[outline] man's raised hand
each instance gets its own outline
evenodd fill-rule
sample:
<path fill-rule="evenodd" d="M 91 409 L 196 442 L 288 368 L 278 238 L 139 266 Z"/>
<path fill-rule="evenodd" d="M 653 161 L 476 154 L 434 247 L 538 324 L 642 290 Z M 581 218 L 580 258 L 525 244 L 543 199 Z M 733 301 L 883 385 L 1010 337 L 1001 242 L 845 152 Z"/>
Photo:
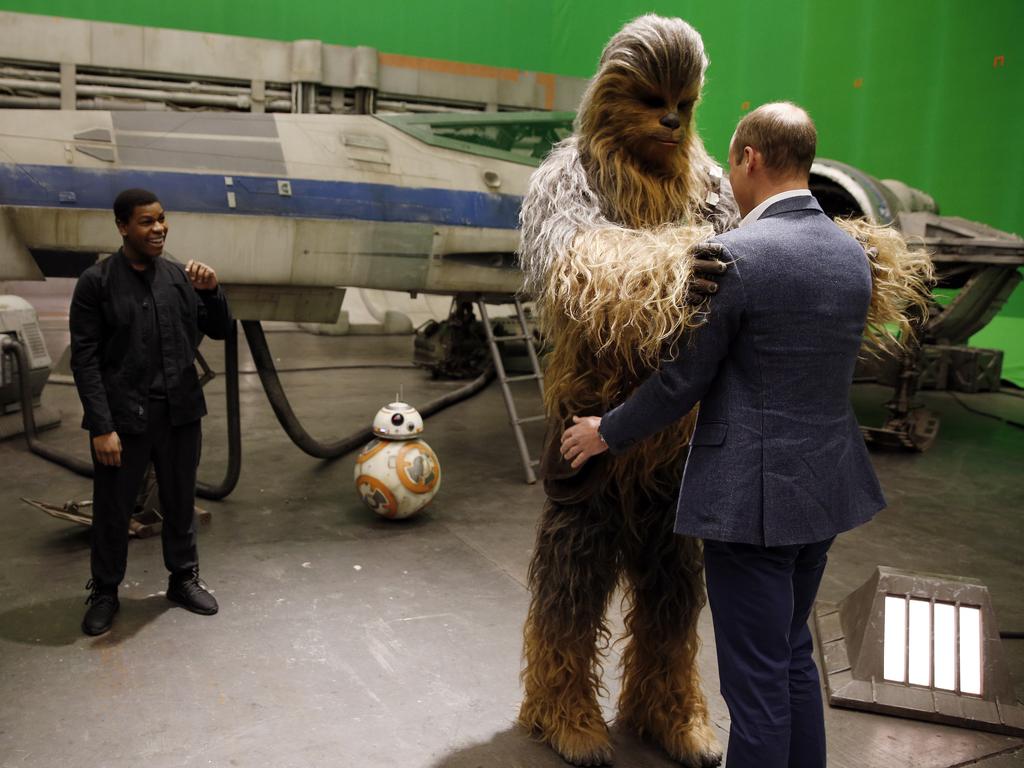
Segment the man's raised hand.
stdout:
<path fill-rule="evenodd" d="M 218 284 L 216 273 L 211 267 L 193 260 L 189 260 L 185 268 L 186 274 L 192 285 L 197 290 L 212 290 L 216 288 Z"/>

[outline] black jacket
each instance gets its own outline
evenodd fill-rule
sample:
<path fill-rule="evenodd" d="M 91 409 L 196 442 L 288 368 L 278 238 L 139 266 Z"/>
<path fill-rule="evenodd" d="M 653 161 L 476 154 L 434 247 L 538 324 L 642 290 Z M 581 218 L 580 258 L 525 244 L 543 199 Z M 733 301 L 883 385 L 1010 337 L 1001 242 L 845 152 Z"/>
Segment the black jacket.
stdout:
<path fill-rule="evenodd" d="M 223 340 L 231 325 L 230 313 L 222 290 L 197 292 L 188 281 L 183 265 L 164 256 L 154 259 L 152 281 L 141 280 L 121 250 L 107 259 L 88 268 L 77 281 L 70 310 L 71 368 L 84 411 L 82 426 L 94 436 L 111 432 L 138 434 L 147 429 L 149 389 L 152 378 L 150 349 L 158 336 L 163 367 L 163 381 L 172 424 L 179 425 L 197 420 L 207 412 L 194 361 L 201 334 Z"/>

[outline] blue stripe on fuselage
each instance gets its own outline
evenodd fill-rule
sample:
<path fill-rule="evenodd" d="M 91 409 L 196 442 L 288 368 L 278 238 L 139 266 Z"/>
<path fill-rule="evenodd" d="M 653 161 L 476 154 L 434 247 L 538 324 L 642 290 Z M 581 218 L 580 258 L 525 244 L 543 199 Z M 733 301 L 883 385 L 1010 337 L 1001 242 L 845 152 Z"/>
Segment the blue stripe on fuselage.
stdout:
<path fill-rule="evenodd" d="M 226 186 L 224 174 L 170 172 L 115 169 L 88 169 L 53 165 L 0 164 L 0 205 L 110 210 L 114 197 L 123 189 L 139 187 L 154 191 L 168 211 L 326 219 L 350 219 L 393 222 L 410 222 L 506 229 L 518 227 L 518 212 L 522 199 L 517 196 L 432 188 L 413 188 L 381 184 L 301 179 L 290 179 L 291 197 L 278 194 L 277 178 L 232 175 L 233 186 Z M 235 192 L 236 208 L 229 208 L 227 192 Z"/>

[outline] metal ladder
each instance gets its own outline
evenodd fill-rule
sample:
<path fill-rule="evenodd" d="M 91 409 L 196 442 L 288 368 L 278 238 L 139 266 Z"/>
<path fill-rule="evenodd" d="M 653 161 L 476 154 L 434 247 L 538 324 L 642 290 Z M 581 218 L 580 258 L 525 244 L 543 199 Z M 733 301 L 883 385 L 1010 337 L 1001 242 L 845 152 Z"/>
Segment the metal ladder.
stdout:
<path fill-rule="evenodd" d="M 535 380 L 543 404 L 544 391 L 543 376 L 532 337 L 528 329 L 522 303 L 518 297 L 513 298 L 521 334 L 509 336 L 495 336 L 486 308 L 487 300 L 482 294 L 477 301 L 495 369 L 518 448 L 526 480 L 530 484 L 536 483 L 537 477 L 534 469 L 540 461 L 531 457 L 522 428 L 525 423 L 544 421 L 546 417 L 543 413 L 535 416 L 519 417 L 512 395 L 509 384 L 522 381 Z M 521 340 L 525 343 L 533 373 L 524 375 L 507 376 L 499 344 Z M 504 300 L 500 303 L 508 303 Z"/>

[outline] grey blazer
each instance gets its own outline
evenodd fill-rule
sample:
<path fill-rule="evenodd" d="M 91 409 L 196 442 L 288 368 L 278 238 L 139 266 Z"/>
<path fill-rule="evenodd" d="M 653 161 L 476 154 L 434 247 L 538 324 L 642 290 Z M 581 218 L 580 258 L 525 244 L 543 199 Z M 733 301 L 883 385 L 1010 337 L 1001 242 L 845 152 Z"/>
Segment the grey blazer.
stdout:
<path fill-rule="evenodd" d="M 700 413 L 687 459 L 677 508 L 676 533 L 708 539 L 771 546 L 819 542 L 867 521 L 886 505 L 848 398 L 872 291 L 869 267 L 861 246 L 832 222 L 812 196 L 783 199 L 768 208 L 755 223 L 717 236 L 732 261 L 711 304 L 708 323 L 696 331 L 674 359 L 668 360 L 624 402 L 603 417 L 600 432 L 614 454 L 679 420 L 700 400 Z"/>

